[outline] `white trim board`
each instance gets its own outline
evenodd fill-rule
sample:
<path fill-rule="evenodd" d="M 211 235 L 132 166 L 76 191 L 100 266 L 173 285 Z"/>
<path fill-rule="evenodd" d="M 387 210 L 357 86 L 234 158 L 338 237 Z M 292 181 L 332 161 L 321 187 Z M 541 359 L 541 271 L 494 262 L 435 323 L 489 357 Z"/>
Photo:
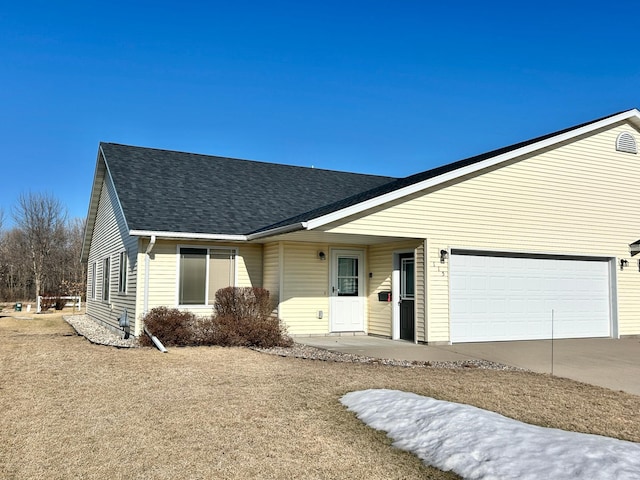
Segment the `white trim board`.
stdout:
<path fill-rule="evenodd" d="M 596 122 L 566 132 L 478 162 L 408 186 L 345 208 L 307 221 L 304 226 L 308 231 L 344 218 L 401 198 L 423 190 L 499 164 L 510 160 L 566 141 L 625 120 L 634 119 L 640 123 L 640 110 L 632 109 Z"/>

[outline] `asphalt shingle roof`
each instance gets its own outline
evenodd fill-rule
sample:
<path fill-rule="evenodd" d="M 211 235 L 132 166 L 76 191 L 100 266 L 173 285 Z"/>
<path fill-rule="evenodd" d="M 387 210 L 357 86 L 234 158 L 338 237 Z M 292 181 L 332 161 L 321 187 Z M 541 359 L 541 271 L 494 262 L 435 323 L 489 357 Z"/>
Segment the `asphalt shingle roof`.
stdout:
<path fill-rule="evenodd" d="M 612 117 L 624 112 L 622 111 L 581 124 L 547 134 L 514 144 L 441 166 L 383 184 L 363 192 L 359 192 L 330 204 L 319 206 L 312 210 L 290 218 L 284 219 L 263 229 L 264 230 L 307 221 L 357 204 L 420 182 L 484 161 L 563 134 Z"/>
<path fill-rule="evenodd" d="M 347 196 L 366 191 L 394 180 L 396 178 L 334 171 L 147 148 L 101 142 L 101 147 L 130 230 L 138 230 L 243 235 L 314 209 L 321 205 L 332 204 Z"/>
<path fill-rule="evenodd" d="M 620 112 L 598 119 L 402 178 L 367 175 L 228 158 L 107 143 L 100 144 L 130 229 L 136 230 L 239 235 L 254 233 L 307 221 L 479 162 L 525 147 L 606 119 L 624 112 Z"/>

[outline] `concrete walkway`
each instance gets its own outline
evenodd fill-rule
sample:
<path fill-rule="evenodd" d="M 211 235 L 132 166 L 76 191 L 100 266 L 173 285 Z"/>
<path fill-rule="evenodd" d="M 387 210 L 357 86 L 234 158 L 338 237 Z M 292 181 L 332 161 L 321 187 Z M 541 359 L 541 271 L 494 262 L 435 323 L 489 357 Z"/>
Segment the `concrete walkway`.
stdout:
<path fill-rule="evenodd" d="M 412 343 L 362 335 L 358 336 L 296 337 L 296 342 L 334 351 L 362 355 L 379 358 L 391 358 L 405 360 L 434 361 L 483 360 L 524 368 L 539 373 L 546 373 L 612 389 L 640 395 L 640 338 L 614 339 L 577 339 L 555 340 L 552 345 L 551 340 L 533 341 L 469 343 L 450 345 L 417 345 Z"/>

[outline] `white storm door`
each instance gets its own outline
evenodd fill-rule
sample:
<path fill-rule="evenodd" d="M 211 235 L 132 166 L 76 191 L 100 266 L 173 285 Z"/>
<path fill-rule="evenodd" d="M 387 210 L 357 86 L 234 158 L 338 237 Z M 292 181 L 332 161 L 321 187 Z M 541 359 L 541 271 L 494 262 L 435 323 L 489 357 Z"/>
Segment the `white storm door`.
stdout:
<path fill-rule="evenodd" d="M 364 277 L 364 253 L 360 250 L 332 250 L 331 255 L 330 308 L 331 332 L 347 332 L 364 331 L 364 312 L 365 308 Z"/>

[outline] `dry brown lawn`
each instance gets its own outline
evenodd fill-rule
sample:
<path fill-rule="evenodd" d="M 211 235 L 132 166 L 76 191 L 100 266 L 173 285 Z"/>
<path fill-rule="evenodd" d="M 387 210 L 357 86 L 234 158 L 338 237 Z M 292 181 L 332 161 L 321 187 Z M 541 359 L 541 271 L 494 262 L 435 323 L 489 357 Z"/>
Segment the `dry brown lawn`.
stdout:
<path fill-rule="evenodd" d="M 174 348 L 166 355 L 152 349 L 123 350 L 89 344 L 57 316 L 39 316 L 32 320 L 0 318 L 0 479 L 48 478 L 124 479 L 129 478 L 179 479 L 204 478 L 363 479 L 458 478 L 423 465 L 415 456 L 392 447 L 386 434 L 369 429 L 339 403 L 339 398 L 348 391 L 372 388 L 398 389 L 485 408 L 533 424 L 640 441 L 640 397 L 537 374 L 469 369 L 461 370 L 411 369 L 374 365 L 330 363 L 273 356 L 244 349 L 212 348 Z"/>

